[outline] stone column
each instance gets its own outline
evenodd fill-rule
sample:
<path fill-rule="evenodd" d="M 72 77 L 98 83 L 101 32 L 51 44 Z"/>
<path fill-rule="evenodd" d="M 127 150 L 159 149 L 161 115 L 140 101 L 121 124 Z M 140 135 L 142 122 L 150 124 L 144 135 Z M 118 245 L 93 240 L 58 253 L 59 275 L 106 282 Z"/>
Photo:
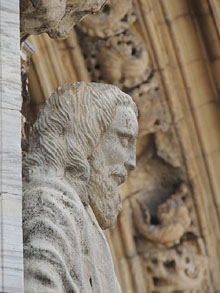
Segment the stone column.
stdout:
<path fill-rule="evenodd" d="M 19 18 L 19 0 L 0 0 L 0 26 L 1 30 L 0 49 L 0 70 L 1 68 L 0 90 L 1 94 L 0 99 L 0 159 L 0 239 L 0 292 L 23 292 L 23 255 L 22 232 L 22 190 L 21 167 L 21 116 L 20 112 L 21 106 L 21 100 L 20 89 L 21 85 L 20 68 L 20 41 Z"/>

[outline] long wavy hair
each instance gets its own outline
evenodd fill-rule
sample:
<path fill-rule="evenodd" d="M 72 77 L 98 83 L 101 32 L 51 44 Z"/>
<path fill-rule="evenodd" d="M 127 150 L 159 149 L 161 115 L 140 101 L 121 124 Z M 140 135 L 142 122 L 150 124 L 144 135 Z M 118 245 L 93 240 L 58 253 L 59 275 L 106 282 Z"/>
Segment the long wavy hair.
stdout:
<path fill-rule="evenodd" d="M 23 164 L 23 177 L 26 182 L 30 181 L 36 176 L 47 176 L 52 171 L 59 176 L 63 177 L 66 172 L 75 180 L 87 182 L 89 178 L 90 170 L 88 159 L 98 145 L 101 137 L 110 125 L 115 115 L 117 106 L 123 105 L 132 107 L 137 116 L 137 109 L 131 97 L 123 92 L 115 86 L 106 84 L 98 83 L 77 82 L 65 84 L 57 88 L 43 106 L 33 127 L 32 134 L 30 138 L 29 153 L 25 158 Z"/>

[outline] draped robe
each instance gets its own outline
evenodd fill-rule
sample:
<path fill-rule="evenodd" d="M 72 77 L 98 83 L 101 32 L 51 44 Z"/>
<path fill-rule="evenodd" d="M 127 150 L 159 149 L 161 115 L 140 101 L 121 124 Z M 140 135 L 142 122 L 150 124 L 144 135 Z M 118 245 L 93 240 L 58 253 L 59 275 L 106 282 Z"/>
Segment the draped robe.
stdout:
<path fill-rule="evenodd" d="M 90 205 L 84 206 L 79 197 L 72 187 L 65 182 L 59 179 L 49 179 L 47 180 L 43 179 L 31 181 L 31 183 L 24 183 L 23 206 L 24 257 L 25 283 L 25 292 L 36 293 L 79 293 L 101 292 L 108 293 L 120 292 L 120 290 L 114 270 L 111 253 L 103 232 L 99 226 Z"/>

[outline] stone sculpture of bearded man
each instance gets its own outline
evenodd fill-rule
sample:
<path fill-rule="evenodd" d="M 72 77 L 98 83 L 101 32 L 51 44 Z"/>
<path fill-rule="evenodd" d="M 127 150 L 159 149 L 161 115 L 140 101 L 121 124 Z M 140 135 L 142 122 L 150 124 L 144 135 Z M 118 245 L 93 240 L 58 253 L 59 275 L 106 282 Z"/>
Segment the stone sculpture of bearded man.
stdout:
<path fill-rule="evenodd" d="M 130 97 L 113 85 L 79 82 L 72 84 L 66 84 L 58 88 L 47 101 L 42 109 L 34 126 L 30 143 L 29 153 L 26 157 L 23 164 L 23 214 L 24 244 L 25 292 L 40 293 L 106 292 L 112 293 L 121 292 L 115 275 L 110 251 L 102 230 L 111 227 L 114 223 L 121 208 L 121 203 L 118 186 L 126 180 L 128 171 L 135 168 L 136 152 L 136 139 L 138 130 L 136 106 Z"/>

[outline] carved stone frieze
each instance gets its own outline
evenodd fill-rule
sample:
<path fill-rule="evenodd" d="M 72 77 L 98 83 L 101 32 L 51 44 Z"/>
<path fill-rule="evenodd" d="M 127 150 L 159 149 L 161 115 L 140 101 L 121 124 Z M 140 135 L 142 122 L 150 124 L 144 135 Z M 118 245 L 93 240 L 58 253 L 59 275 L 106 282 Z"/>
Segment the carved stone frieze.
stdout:
<path fill-rule="evenodd" d="M 117 34 L 119 34 L 128 29 L 130 26 L 136 19 L 134 8 L 134 6 L 131 0 L 108 0 L 102 10 L 95 15 L 89 16 L 82 21 L 78 25 L 82 31 L 90 36 L 94 37 L 94 36 L 102 38 L 107 38 Z"/>
<path fill-rule="evenodd" d="M 148 52 L 143 42 L 128 30 L 120 35 L 116 35 L 105 40 L 94 38 L 81 34 L 80 39 L 80 44 L 82 48 L 88 70 L 91 76 L 92 81 L 102 81 L 114 84 L 121 88 L 131 88 L 139 85 L 148 79 L 152 70 Z"/>
<path fill-rule="evenodd" d="M 21 17 L 20 21 L 21 31 L 21 39 L 23 40 L 27 35 L 34 34 L 48 33 L 51 38 L 56 39 L 62 39 L 67 38 L 70 32 L 74 25 L 87 15 L 94 13 L 100 10 L 100 9 L 107 0 L 88 0 L 84 1 L 74 0 L 46 0 L 41 1 L 31 0 L 20 0 L 20 11 Z"/>
<path fill-rule="evenodd" d="M 80 82 L 61 86 L 52 94 L 43 107 L 33 128 L 30 140 L 29 152 L 23 161 L 23 217 L 25 292 L 49 292 L 53 293 L 86 292 L 120 292 L 108 245 L 101 229 L 107 229 L 113 225 L 121 208 L 121 202 L 118 186 L 126 180 L 129 171 L 135 168 L 136 162 L 136 155 L 135 148 L 138 129 L 137 116 L 137 109 L 131 97 L 112 85 L 92 83 Z"/>

